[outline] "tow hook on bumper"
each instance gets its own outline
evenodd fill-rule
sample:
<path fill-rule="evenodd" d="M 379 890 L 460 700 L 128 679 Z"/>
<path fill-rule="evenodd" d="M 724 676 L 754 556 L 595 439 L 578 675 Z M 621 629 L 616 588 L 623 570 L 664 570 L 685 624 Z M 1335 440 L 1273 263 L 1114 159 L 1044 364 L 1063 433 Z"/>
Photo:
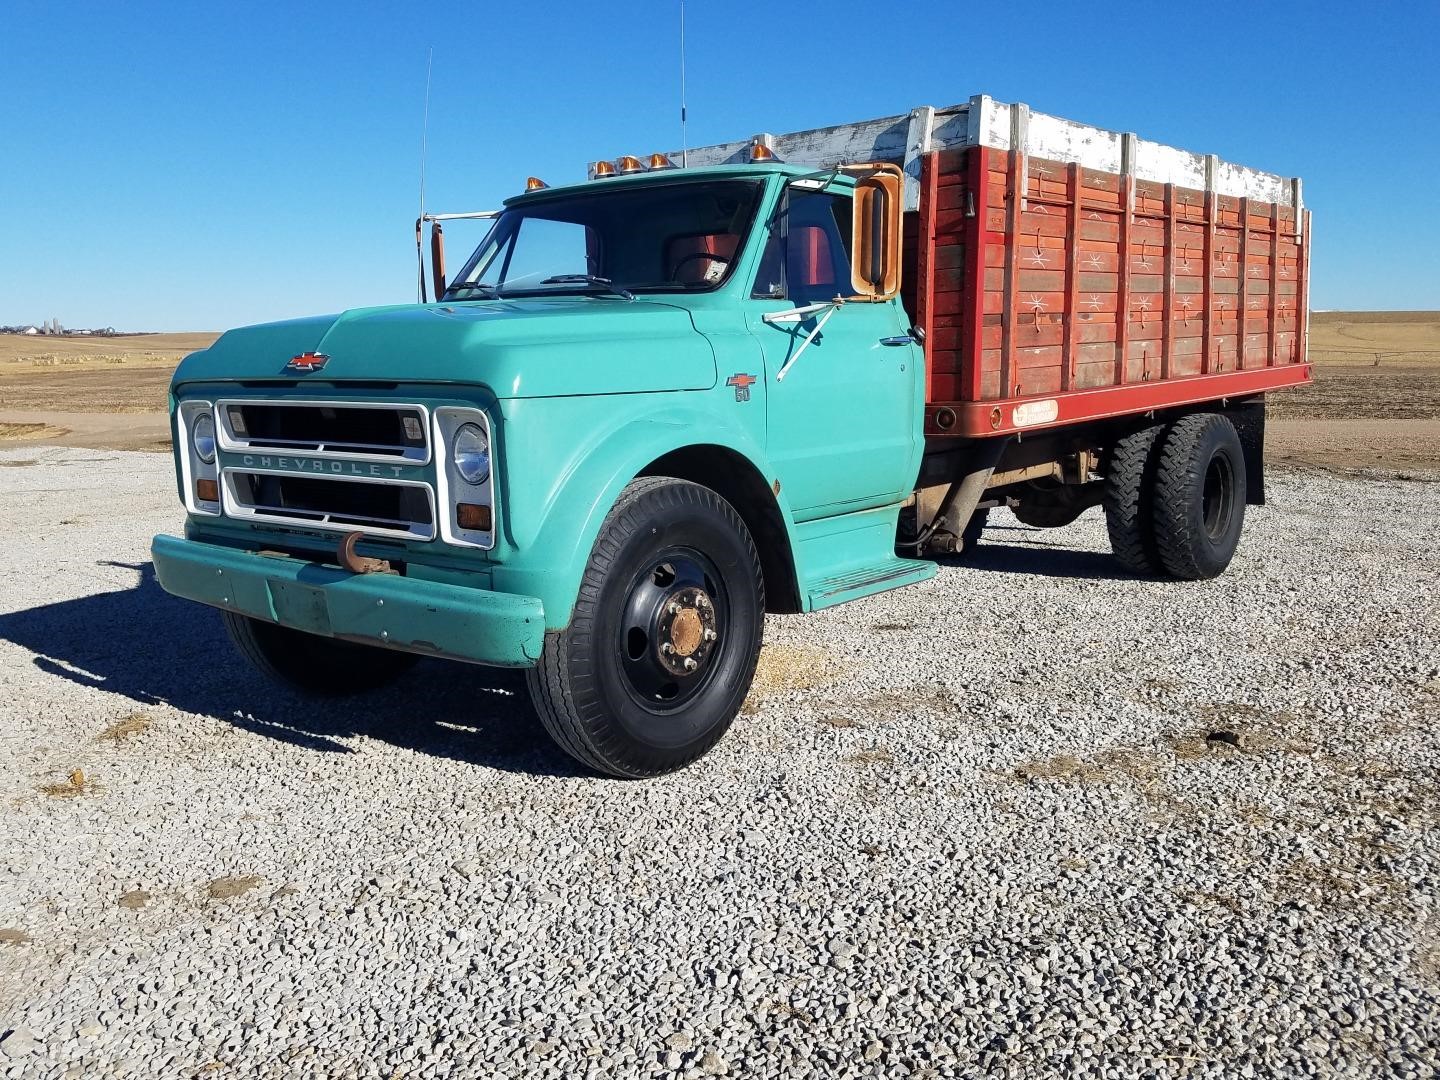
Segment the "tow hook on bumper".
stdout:
<path fill-rule="evenodd" d="M 337 558 L 339 565 L 349 572 L 358 574 L 377 573 L 395 573 L 388 560 L 378 559 L 357 555 L 355 549 L 357 542 L 363 538 L 363 533 L 353 532 L 344 536 L 338 547 Z"/>

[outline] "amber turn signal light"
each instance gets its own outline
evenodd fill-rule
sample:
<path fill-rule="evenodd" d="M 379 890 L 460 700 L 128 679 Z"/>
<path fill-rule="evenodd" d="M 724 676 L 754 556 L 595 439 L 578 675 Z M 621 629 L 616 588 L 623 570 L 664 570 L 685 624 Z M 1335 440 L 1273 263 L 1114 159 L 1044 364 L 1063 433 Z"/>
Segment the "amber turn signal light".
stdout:
<path fill-rule="evenodd" d="M 456 518 L 459 528 L 469 531 L 489 532 L 491 528 L 492 518 L 490 506 L 486 505 L 459 503 L 456 507 Z"/>
<path fill-rule="evenodd" d="M 218 502 L 219 498 L 217 481 L 213 479 L 197 479 L 195 485 L 195 493 L 197 501 L 204 502 Z"/>

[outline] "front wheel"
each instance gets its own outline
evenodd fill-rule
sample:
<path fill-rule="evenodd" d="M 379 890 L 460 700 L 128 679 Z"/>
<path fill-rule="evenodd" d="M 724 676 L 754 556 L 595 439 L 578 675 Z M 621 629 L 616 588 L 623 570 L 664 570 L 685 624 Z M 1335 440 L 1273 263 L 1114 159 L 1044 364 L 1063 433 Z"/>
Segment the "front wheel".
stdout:
<path fill-rule="evenodd" d="M 526 677 L 538 717 L 556 743 L 579 762 L 599 772 L 622 778 L 647 778 L 683 768 L 708 751 L 727 732 L 751 685 L 762 639 L 764 604 L 763 577 L 750 533 L 732 506 L 712 490 L 674 478 L 655 477 L 636 480 L 625 489 L 600 530 L 584 575 L 571 622 L 565 630 L 547 635 L 540 662 Z"/>
<path fill-rule="evenodd" d="M 269 678 L 305 693 L 320 696 L 341 696 L 376 690 L 394 681 L 411 668 L 419 659 L 416 655 L 312 634 L 223 610 L 221 615 L 232 642 L 257 670 Z"/>

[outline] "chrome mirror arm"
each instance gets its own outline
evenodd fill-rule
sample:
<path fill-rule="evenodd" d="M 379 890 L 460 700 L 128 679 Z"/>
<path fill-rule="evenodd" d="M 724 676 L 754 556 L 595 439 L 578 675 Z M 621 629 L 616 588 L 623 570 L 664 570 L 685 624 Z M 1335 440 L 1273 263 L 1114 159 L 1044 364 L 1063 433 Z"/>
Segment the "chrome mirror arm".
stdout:
<path fill-rule="evenodd" d="M 776 382 L 782 381 L 789 370 L 819 334 L 826 323 L 845 302 L 844 298 L 837 297 L 833 300 L 811 304 L 783 311 L 763 314 L 761 320 L 772 325 L 795 322 L 799 322 L 822 311 L 826 312 L 808 333 L 802 343 L 786 361 L 776 374 Z"/>

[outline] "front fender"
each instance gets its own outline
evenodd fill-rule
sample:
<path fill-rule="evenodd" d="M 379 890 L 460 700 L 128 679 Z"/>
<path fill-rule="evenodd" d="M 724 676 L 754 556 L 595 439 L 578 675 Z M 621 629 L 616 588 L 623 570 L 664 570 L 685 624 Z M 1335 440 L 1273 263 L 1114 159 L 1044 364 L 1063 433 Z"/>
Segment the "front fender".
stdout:
<path fill-rule="evenodd" d="M 495 588 L 543 599 L 547 631 L 567 627 L 588 558 L 603 522 L 624 488 L 651 463 L 666 454 L 701 443 L 730 449 L 751 463 L 768 483 L 774 479 L 756 432 L 763 431 L 763 412 L 748 409 L 737 417 L 713 409 L 714 394 L 669 394 L 502 401 L 502 507 L 504 543 L 493 572 Z M 794 522 L 784 498 L 776 497 L 788 534 Z"/>

